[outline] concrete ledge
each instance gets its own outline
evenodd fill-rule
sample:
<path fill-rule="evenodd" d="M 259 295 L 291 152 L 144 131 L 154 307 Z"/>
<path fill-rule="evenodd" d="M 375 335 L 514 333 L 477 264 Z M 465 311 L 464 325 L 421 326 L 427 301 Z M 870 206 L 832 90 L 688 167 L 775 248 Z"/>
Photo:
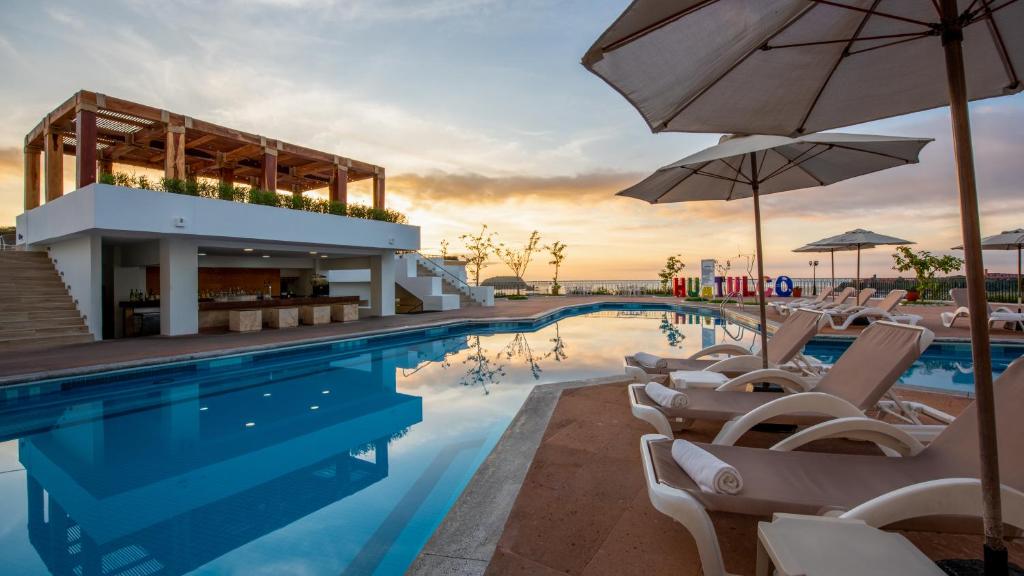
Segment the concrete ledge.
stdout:
<path fill-rule="evenodd" d="M 563 390 L 588 386 L 630 381 L 621 375 L 541 385 L 533 389 L 491 453 L 478 469 L 467 486 L 407 572 L 410 576 L 420 576 L 440 574 L 464 576 L 483 574 L 489 563 L 534 456 Z"/>

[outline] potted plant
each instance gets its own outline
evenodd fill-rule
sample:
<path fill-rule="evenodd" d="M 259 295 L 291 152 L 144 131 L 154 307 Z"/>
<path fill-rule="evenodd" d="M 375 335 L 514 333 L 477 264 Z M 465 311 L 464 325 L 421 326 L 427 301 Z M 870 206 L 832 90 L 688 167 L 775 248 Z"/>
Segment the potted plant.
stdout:
<path fill-rule="evenodd" d="M 792 297 L 794 298 L 798 298 L 802 296 L 802 287 L 797 286 L 792 289 Z"/>
<path fill-rule="evenodd" d="M 937 272 L 948 273 L 959 270 L 963 264 L 963 260 L 952 255 L 936 256 L 927 251 L 916 252 L 905 246 L 898 246 L 893 256 L 894 262 L 893 269 L 902 272 L 913 270 L 916 277 L 916 285 L 908 293 L 906 298 L 908 302 L 913 302 L 933 294 L 937 287 L 935 276 Z"/>

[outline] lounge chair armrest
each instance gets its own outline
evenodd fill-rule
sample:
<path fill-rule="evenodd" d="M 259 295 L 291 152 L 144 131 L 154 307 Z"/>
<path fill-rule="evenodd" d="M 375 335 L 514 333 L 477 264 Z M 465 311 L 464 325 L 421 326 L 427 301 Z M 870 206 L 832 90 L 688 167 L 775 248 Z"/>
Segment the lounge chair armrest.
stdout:
<path fill-rule="evenodd" d="M 750 350 L 739 345 L 727 343 L 722 343 L 705 348 L 689 356 L 689 359 L 694 360 L 702 358 L 706 356 L 717 354 L 740 355 L 750 355 Z"/>
<path fill-rule="evenodd" d="M 747 353 L 748 354 L 730 356 L 707 367 L 705 370 L 714 372 L 725 373 L 744 373 L 760 369 L 763 364 L 760 356 Z"/>
<path fill-rule="evenodd" d="M 903 430 L 883 421 L 865 417 L 850 417 L 830 420 L 807 428 L 783 440 L 770 448 L 775 451 L 791 451 L 814 441 L 832 438 L 841 438 L 873 442 L 881 448 L 886 454 L 902 456 L 914 456 L 924 448 L 923 444 Z"/>
<path fill-rule="evenodd" d="M 872 526 L 879 528 L 909 519 L 931 516 L 959 516 L 980 517 L 983 509 L 980 480 L 971 478 L 949 478 L 929 481 L 904 487 L 874 498 L 842 514 L 841 518 L 859 519 Z M 1004 484 L 1001 488 L 1003 522 L 1018 529 L 1024 529 L 1024 493 Z"/>
<path fill-rule="evenodd" d="M 776 368 L 754 370 L 732 379 L 716 388 L 719 391 L 733 391 L 742 390 L 749 384 L 765 382 L 778 385 L 788 392 L 792 393 L 807 392 L 814 388 L 815 383 L 794 372 Z"/>
<path fill-rule="evenodd" d="M 1017 311 L 1005 306 L 1001 306 L 991 311 L 994 312 L 1001 313 L 1005 313 L 1016 314 L 1019 313 Z"/>
<path fill-rule="evenodd" d="M 726 423 L 714 440 L 714 444 L 732 445 L 749 430 L 755 426 L 777 417 L 799 413 L 804 414 L 818 414 L 826 417 L 839 418 L 864 416 L 862 411 L 847 401 L 829 394 L 818 392 L 803 392 L 778 398 L 756 408 L 746 414 Z"/>

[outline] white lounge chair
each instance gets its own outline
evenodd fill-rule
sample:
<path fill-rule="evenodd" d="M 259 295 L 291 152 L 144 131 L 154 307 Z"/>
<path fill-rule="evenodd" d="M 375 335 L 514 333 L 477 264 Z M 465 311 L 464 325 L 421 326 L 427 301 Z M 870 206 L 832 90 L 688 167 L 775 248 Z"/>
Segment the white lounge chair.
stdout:
<path fill-rule="evenodd" d="M 739 493 L 732 495 L 704 491 L 676 462 L 671 454 L 673 439 L 656 433 L 641 437 L 641 454 L 649 497 L 654 508 L 683 524 L 694 537 L 705 576 L 718 576 L 726 573 L 721 550 L 709 511 L 761 517 L 782 513 L 818 515 L 845 512 L 847 517 L 863 519 L 877 528 L 892 525 L 913 517 L 919 529 L 932 525 L 943 530 L 971 532 L 977 528 L 976 523 L 963 521 L 964 512 L 979 507 L 976 410 L 972 404 L 930 444 L 924 447 L 900 429 L 877 420 L 858 417 L 828 421 L 790 437 L 768 450 L 734 446 L 693 443 L 733 468 L 744 481 Z M 1004 486 L 1004 521 L 1021 530 L 1024 505 L 1019 491 L 1024 490 L 1024 435 L 1024 360 L 1016 360 L 999 378 L 995 385 L 1001 480 Z M 793 451 L 807 442 L 824 438 L 855 438 L 888 446 L 897 457 Z"/>
<path fill-rule="evenodd" d="M 881 321 L 866 328 L 821 379 L 810 379 L 797 373 L 776 369 L 760 369 L 732 379 L 715 389 L 687 389 L 683 391 L 687 400 L 685 407 L 662 407 L 645 393 L 645 384 L 631 384 L 628 389 L 632 415 L 649 423 L 661 434 L 670 436 L 677 430 L 686 429 L 696 421 L 721 422 L 722 427 L 714 442 L 733 444 L 754 426 L 765 423 L 777 423 L 807 426 L 831 419 L 865 415 L 868 410 L 876 409 L 900 419 L 906 432 L 920 441 L 927 441 L 935 437 L 954 417 L 924 404 L 900 400 L 891 390 L 903 373 L 914 363 L 933 340 L 934 334 L 926 328 Z M 780 386 L 785 392 L 748 392 L 749 385 L 764 382 Z M 933 420 L 938 424 L 926 424 L 920 416 Z"/>
<path fill-rule="evenodd" d="M 830 286 L 820 292 L 816 297 L 799 298 L 791 300 L 779 300 L 770 302 L 767 304 L 773 308 L 781 314 L 785 315 L 781 310 L 782 308 L 793 309 L 809 306 L 825 302 L 828 297 L 832 294 L 833 290 Z"/>
<path fill-rule="evenodd" d="M 968 297 L 966 288 L 950 289 L 950 296 L 958 308 L 953 312 L 944 312 L 940 315 L 943 325 L 948 328 L 952 327 L 957 319 L 969 317 Z M 1015 324 L 1024 330 L 1024 313 L 1016 312 L 1005 306 L 993 309 L 992 304 L 987 304 L 989 324 L 990 328 L 997 324 Z"/>
<path fill-rule="evenodd" d="M 728 376 L 735 376 L 763 368 L 761 356 L 737 344 L 724 343 L 708 347 L 685 358 L 664 358 L 651 355 L 631 355 L 625 357 L 625 373 L 638 382 L 648 382 L 653 375 L 663 375 L 678 371 L 694 371 L 699 370 L 722 373 Z M 801 351 L 827 321 L 820 312 L 802 311 L 798 314 L 791 314 L 769 339 L 768 357 L 769 367 L 793 370 L 810 376 L 821 371 L 821 364 L 817 360 L 804 356 Z"/>
<path fill-rule="evenodd" d="M 884 299 L 874 305 L 855 306 L 839 310 L 828 310 L 824 311 L 828 319 L 829 324 L 832 329 L 840 331 L 845 330 L 856 321 L 863 318 L 870 322 L 885 320 L 912 325 L 916 325 L 923 317 L 912 314 L 896 313 L 896 309 L 901 301 L 906 295 L 906 290 L 891 290 Z"/>
<path fill-rule="evenodd" d="M 781 314 L 786 315 L 798 308 L 802 309 L 817 310 L 840 307 L 846 305 L 849 299 L 853 297 L 857 294 L 856 289 L 852 287 L 847 287 L 842 290 L 832 301 L 828 301 L 795 307 L 785 307 L 784 310 L 780 310 Z"/>

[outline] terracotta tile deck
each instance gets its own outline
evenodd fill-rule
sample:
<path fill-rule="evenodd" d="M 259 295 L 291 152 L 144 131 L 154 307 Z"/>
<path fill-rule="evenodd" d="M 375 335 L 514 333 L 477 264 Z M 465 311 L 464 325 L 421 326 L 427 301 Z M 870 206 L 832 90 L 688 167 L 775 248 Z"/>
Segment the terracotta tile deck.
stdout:
<path fill-rule="evenodd" d="M 649 425 L 630 416 L 624 383 L 574 389 L 563 392 L 515 503 L 486 574 L 493 575 L 619 575 L 701 575 L 695 544 L 685 528 L 651 507 L 643 481 L 639 444 L 641 434 L 654 432 Z M 756 518 L 725 514 L 712 514 L 729 572 L 753 574 L 756 540 Z M 981 548 L 981 537 L 908 533 L 907 537 L 934 559 L 975 557 Z M 906 391 L 903 396 L 927 402 L 955 414 L 962 410 L 968 400 L 945 395 Z M 744 443 L 766 448 L 781 436 L 764 433 L 750 433 Z M 714 432 L 709 428 L 696 428 L 684 434 L 688 439 L 710 441 Z M 1024 565 L 1024 543 L 1011 544 L 1011 561 Z"/>

